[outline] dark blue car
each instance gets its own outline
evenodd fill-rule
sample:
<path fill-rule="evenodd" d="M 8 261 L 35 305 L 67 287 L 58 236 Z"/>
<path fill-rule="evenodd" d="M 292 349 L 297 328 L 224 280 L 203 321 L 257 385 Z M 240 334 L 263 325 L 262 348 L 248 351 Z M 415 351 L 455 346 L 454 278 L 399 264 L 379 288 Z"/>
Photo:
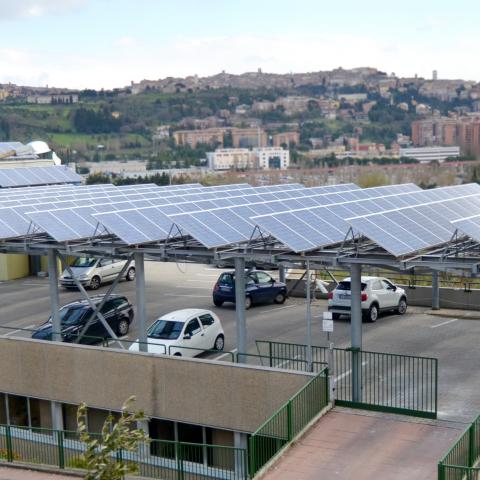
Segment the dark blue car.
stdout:
<path fill-rule="evenodd" d="M 246 275 L 246 282 L 245 289 L 246 293 L 245 306 L 247 310 L 253 304 L 272 302 L 280 304 L 285 302 L 287 295 L 287 288 L 285 283 L 279 282 L 263 271 L 249 271 Z M 221 273 L 219 278 L 214 287 L 213 294 L 213 301 L 216 306 L 220 307 L 225 302 L 231 302 L 235 303 L 235 271 Z"/>

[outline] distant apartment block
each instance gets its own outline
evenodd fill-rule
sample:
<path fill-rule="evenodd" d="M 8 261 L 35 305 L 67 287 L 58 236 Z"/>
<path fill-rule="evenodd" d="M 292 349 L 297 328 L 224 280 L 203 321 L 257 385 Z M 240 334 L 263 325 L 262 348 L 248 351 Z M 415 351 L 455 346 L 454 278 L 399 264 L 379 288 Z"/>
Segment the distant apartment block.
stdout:
<path fill-rule="evenodd" d="M 434 161 L 442 162 L 449 158 L 455 158 L 460 156 L 460 147 L 456 146 L 452 146 L 448 147 L 424 147 L 400 148 L 399 153 L 400 157 L 412 158 L 417 160 L 421 163 L 427 163 Z"/>
<path fill-rule="evenodd" d="M 289 165 L 290 159 L 289 151 L 281 148 L 273 147 L 267 147 L 263 148 L 254 148 L 251 150 L 247 148 L 240 148 L 218 149 L 216 151 L 207 153 L 208 168 L 214 170 L 228 170 L 232 169 L 236 170 L 249 169 L 287 169 Z"/>
<path fill-rule="evenodd" d="M 188 145 L 195 149 L 198 144 L 203 144 L 212 145 L 217 144 L 223 147 L 224 135 L 231 129 L 227 128 L 207 128 L 209 129 L 189 130 L 178 130 L 173 133 L 173 137 L 177 145 Z"/>
<path fill-rule="evenodd" d="M 238 148 L 242 148 L 263 147 L 267 146 L 267 134 L 263 129 L 257 128 L 242 128 L 220 127 L 218 128 L 212 128 L 193 130 L 179 130 L 173 133 L 173 137 L 177 145 L 190 145 L 193 149 L 199 144 L 217 145 L 222 147 L 224 143 L 224 136 L 231 133 L 233 147 Z"/>
<path fill-rule="evenodd" d="M 278 147 L 285 145 L 288 147 L 290 144 L 294 144 L 298 145 L 300 142 L 300 136 L 299 132 L 283 132 L 281 133 L 277 133 L 272 136 L 273 146 Z"/>
<path fill-rule="evenodd" d="M 480 155 L 480 117 L 476 116 L 454 119 L 445 117 L 441 117 L 417 121 L 412 122 L 412 141 L 415 146 L 423 147 L 426 146 L 460 146 L 463 153 L 467 154 Z"/>

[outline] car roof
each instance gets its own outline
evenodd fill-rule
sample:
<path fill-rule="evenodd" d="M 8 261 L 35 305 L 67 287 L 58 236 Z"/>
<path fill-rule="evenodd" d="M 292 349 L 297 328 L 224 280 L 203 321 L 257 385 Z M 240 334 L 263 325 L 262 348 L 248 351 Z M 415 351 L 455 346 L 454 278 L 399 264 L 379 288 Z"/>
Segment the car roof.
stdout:
<path fill-rule="evenodd" d="M 186 309 L 182 309 L 170 312 L 166 314 L 159 317 L 159 319 L 172 321 L 185 322 L 191 318 L 200 315 L 204 314 L 208 314 L 215 315 L 210 310 L 202 309 L 188 308 Z"/>
<path fill-rule="evenodd" d="M 379 279 L 385 279 L 385 277 L 369 276 L 362 276 L 361 279 L 362 282 L 367 282 Z M 352 278 L 348 277 L 340 281 L 345 281 L 350 282 Z"/>
<path fill-rule="evenodd" d="M 87 299 L 80 299 L 75 301 L 74 301 L 67 304 L 62 307 L 62 308 L 67 307 L 89 307 L 90 305 Z M 91 302 L 96 305 L 98 304 L 104 299 L 105 295 L 97 295 L 90 297 Z M 109 301 L 110 299 L 119 298 L 123 298 L 127 301 L 128 301 L 125 296 L 117 294 L 112 294 L 108 297 Z"/>

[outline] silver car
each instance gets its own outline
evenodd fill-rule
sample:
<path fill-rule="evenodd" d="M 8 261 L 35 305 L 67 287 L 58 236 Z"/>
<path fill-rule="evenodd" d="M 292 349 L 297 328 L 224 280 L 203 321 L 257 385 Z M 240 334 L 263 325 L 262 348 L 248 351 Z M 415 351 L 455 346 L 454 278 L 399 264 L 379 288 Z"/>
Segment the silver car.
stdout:
<path fill-rule="evenodd" d="M 83 286 L 95 290 L 99 288 L 103 283 L 115 280 L 127 261 L 120 259 L 103 258 L 83 257 L 77 257 L 70 267 L 74 275 Z M 69 271 L 66 268 L 59 279 L 61 287 L 68 288 L 76 288 L 76 284 Z M 124 274 L 124 279 L 132 282 L 135 278 L 135 265 L 133 261 Z"/>

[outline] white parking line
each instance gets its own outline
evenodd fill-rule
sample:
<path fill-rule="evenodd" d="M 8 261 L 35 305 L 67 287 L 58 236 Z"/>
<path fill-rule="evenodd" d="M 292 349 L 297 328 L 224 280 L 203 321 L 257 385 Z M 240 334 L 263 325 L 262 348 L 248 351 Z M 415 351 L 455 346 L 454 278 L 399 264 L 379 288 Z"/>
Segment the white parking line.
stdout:
<path fill-rule="evenodd" d="M 206 274 L 202 273 L 198 273 L 195 275 L 203 277 L 218 278 L 219 275 Z"/>
<path fill-rule="evenodd" d="M 265 310 L 263 310 L 256 315 L 252 315 L 252 317 L 256 317 L 265 314 L 278 311 L 279 310 L 297 307 L 299 305 L 292 304 L 294 305 L 289 305 L 280 307 L 276 307 Z"/>
<path fill-rule="evenodd" d="M 236 347 L 235 349 L 228 351 L 230 352 L 225 352 L 225 353 L 219 356 L 214 358 L 213 360 L 219 360 L 225 357 L 225 356 L 229 356 L 229 354 L 237 352 L 238 349 Z"/>
<path fill-rule="evenodd" d="M 296 360 L 302 356 L 300 355 L 296 355 L 293 359 L 289 359 L 285 360 L 279 364 L 274 366 L 276 367 L 274 368 L 281 368 L 285 365 L 295 360 Z"/>
<path fill-rule="evenodd" d="M 211 290 L 211 287 L 209 286 L 190 286 L 187 288 L 192 289 L 198 289 Z M 186 286 L 182 284 L 183 285 L 176 285 L 176 288 L 183 288 Z"/>
<path fill-rule="evenodd" d="M 183 294 L 167 293 L 162 294 L 165 296 L 178 297 L 182 297 L 199 298 L 211 298 L 211 295 L 197 295 Z"/>
<path fill-rule="evenodd" d="M 48 286 L 48 283 L 39 283 L 27 282 L 23 282 L 22 285 L 29 286 Z"/>
<path fill-rule="evenodd" d="M 199 283 L 206 283 L 211 284 L 211 281 L 209 280 L 199 280 L 189 279 L 185 281 L 188 281 L 186 282 Z"/>
<path fill-rule="evenodd" d="M 453 319 L 443 322 L 442 323 L 431 326 L 430 328 L 435 328 L 452 323 L 456 322 L 460 319 L 455 319 L 457 318 Z"/>
<path fill-rule="evenodd" d="M 352 373 L 352 370 L 348 370 L 348 371 L 336 377 L 335 378 L 335 379 L 337 382 L 342 379 L 348 376 Z M 367 361 L 363 361 L 365 362 L 362 362 L 362 367 L 369 363 Z"/>
<path fill-rule="evenodd" d="M 32 325 L 24 327 L 20 327 L 19 329 L 11 331 L 7 333 L 3 334 L 4 337 L 12 335 L 18 332 L 22 332 L 25 328 L 26 330 L 31 329 L 36 326 L 35 325 L 35 324 Z"/>

